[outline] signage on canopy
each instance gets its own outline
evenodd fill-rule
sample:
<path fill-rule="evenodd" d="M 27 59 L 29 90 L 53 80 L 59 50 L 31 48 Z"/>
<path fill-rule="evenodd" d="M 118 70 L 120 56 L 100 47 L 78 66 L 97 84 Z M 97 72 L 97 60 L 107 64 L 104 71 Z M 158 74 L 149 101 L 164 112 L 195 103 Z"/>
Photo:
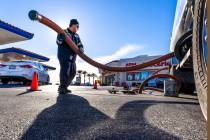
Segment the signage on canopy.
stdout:
<path fill-rule="evenodd" d="M 160 62 L 152 66 L 145 68 L 144 69 L 144 70 L 147 69 L 155 68 L 156 69 L 164 67 L 169 66 L 170 62 L 168 61 L 163 61 L 161 62 Z M 130 63 L 126 63 L 125 66 L 128 67 L 129 67 L 137 65 L 137 63 L 135 62 L 128 62 Z"/>

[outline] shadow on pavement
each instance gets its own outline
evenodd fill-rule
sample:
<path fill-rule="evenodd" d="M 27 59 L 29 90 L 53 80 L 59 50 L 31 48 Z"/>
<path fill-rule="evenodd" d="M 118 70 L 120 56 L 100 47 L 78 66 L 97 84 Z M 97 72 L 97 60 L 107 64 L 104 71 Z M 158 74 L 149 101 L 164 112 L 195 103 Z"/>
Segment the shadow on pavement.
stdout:
<path fill-rule="evenodd" d="M 79 96 L 67 94 L 68 95 L 59 95 L 57 98 L 57 103 L 52 106 L 46 109 L 39 114 L 36 119 L 26 132 L 22 137 L 21 139 L 24 140 L 40 140 L 44 139 L 53 140 L 57 139 L 60 140 L 65 139 L 72 136 L 76 133 L 82 131 L 86 128 L 96 123 L 104 120 L 109 119 L 109 118 L 98 110 L 93 107 L 90 106 L 87 100 Z"/>
<path fill-rule="evenodd" d="M 20 96 L 26 94 L 34 92 L 34 91 L 29 90 L 31 89 L 27 89 L 25 92 L 17 94 L 16 96 Z"/>
<path fill-rule="evenodd" d="M 129 102 L 125 104 L 118 110 L 114 119 L 111 118 L 95 108 L 89 104 L 89 103 L 86 99 L 76 95 L 69 94 L 65 95 L 59 95 L 57 98 L 57 102 L 52 106 L 42 111 L 37 117 L 33 123 L 26 131 L 22 136 L 20 140 L 32 140 L 43 139 L 47 140 L 78 139 L 134 139 L 171 139 L 179 139 L 179 138 L 160 129 L 156 127 L 150 125 L 144 117 L 144 113 L 147 108 L 152 105 L 159 104 L 198 104 L 187 102 L 176 102 L 154 101 L 137 101 Z"/>

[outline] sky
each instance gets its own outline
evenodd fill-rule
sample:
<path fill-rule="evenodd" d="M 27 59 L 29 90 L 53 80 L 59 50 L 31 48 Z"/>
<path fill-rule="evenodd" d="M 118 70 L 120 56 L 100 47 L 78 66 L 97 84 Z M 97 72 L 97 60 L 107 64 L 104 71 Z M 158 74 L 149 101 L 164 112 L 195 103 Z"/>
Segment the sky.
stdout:
<path fill-rule="evenodd" d="M 169 52 L 170 41 L 175 13 L 176 5 L 177 0 L 58 0 L 5 0 L 1 0 L 0 11 L 0 19 L 27 31 L 34 33 L 34 38 L 31 40 L 15 43 L 0 46 L 0 48 L 15 47 L 23 48 L 48 57 L 51 59 L 47 64 L 48 64 L 57 68 L 57 70 L 49 74 L 53 77 L 53 81 L 58 81 L 59 71 L 59 64 L 57 60 L 57 56 L 56 33 L 47 27 L 37 22 L 30 21 L 28 17 L 28 12 L 33 9 L 44 15 L 54 21 L 64 29 L 68 27 L 70 19 L 77 18 L 80 24 L 79 34 L 83 44 L 85 52 L 88 56 L 101 63 L 107 63 L 113 60 L 147 54 L 148 55 L 158 55 L 165 54 Z M 77 69 L 85 70 L 89 72 L 98 74 L 98 69 L 91 66 L 78 57 L 77 60 Z"/>

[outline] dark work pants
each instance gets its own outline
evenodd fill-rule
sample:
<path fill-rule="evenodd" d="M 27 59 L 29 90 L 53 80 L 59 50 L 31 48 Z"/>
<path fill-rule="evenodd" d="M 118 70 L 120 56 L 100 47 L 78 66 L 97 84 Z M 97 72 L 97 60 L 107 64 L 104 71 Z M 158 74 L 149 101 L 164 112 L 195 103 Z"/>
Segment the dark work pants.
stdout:
<path fill-rule="evenodd" d="M 76 74 L 76 63 L 73 61 L 71 61 L 71 57 L 70 56 L 68 57 L 65 56 L 62 56 L 58 57 L 58 58 L 60 65 L 60 88 L 66 88 L 70 85 Z"/>

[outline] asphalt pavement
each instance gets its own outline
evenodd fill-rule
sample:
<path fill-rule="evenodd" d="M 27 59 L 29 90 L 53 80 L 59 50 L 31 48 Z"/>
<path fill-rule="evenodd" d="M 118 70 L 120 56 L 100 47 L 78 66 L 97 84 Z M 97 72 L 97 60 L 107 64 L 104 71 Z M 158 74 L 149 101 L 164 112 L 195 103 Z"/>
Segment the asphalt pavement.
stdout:
<path fill-rule="evenodd" d="M 207 139 L 207 130 L 206 122 L 203 116 L 196 96 L 182 95 L 178 98 L 172 97 L 164 97 L 161 93 L 148 91 L 144 94 L 139 95 L 111 94 L 106 90 L 112 87 L 99 87 L 98 91 L 90 87 L 70 87 L 72 90 L 72 94 L 62 95 L 57 95 L 57 86 L 53 85 L 41 86 L 39 91 L 33 92 L 27 91 L 28 87 L 15 86 L 9 87 L 0 87 L 0 140 L 14 140 L 18 139 L 23 140 L 84 140 L 102 139 L 107 140 L 136 140 L 160 140 L 166 139 L 171 140 L 178 140 L 182 139 L 187 140 L 198 140 Z"/>

